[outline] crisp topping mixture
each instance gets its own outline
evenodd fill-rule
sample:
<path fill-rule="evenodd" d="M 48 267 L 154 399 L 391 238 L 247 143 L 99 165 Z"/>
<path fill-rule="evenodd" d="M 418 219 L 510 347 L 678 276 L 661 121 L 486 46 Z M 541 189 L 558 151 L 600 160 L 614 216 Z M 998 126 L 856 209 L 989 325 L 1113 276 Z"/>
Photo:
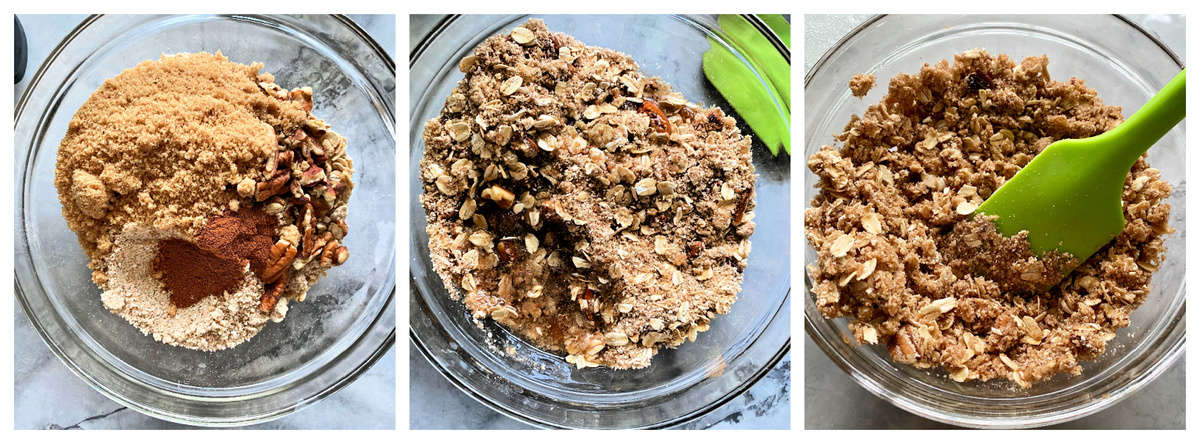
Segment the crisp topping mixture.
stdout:
<path fill-rule="evenodd" d="M 1111 129 L 1122 121 L 1120 107 L 1108 106 L 1081 80 L 1051 81 L 1045 56 L 1026 58 L 1020 63 L 976 49 L 955 56 L 953 64 L 945 61 L 891 79 L 887 95 L 860 117 L 855 115 L 836 139 L 841 146 L 824 146 L 807 161 L 821 190 L 804 214 L 807 236 L 818 257 L 809 267 L 816 304 L 824 317 L 852 317 L 851 330 L 860 343 L 887 345 L 893 360 L 921 368 L 944 368 L 955 382 L 1006 378 L 1025 388 L 1061 372 L 1080 374 L 1080 361 L 1097 357 L 1148 295 L 1151 275 L 1164 256 L 1163 235 L 1172 231 L 1168 224 L 1170 187 L 1142 158 L 1131 168 L 1122 197 L 1127 225 L 1122 233 L 1053 287 L 1043 291 L 1046 276 L 1073 260 L 1067 254 L 1033 258 L 1023 237 L 1005 238 L 997 234 L 989 219 L 970 217 L 979 204 L 1049 144 L 1060 139 L 1089 137 Z"/>
<path fill-rule="evenodd" d="M 490 37 L 458 65 L 466 75 L 447 99 L 440 116 L 427 122 L 423 135 L 426 147 L 420 167 L 433 263 L 451 294 L 460 297 L 477 318 L 489 317 L 548 350 L 565 353 L 568 361 L 580 367 L 642 368 L 649 365 L 658 348 L 675 346 L 707 329 L 711 320 L 728 311 L 738 295 L 753 229 L 755 171 L 751 163 L 750 141 L 720 109 L 693 105 L 659 79 L 644 75 L 628 56 L 609 49 L 585 46 L 568 35 L 552 33 L 536 18 L 506 34 Z"/>

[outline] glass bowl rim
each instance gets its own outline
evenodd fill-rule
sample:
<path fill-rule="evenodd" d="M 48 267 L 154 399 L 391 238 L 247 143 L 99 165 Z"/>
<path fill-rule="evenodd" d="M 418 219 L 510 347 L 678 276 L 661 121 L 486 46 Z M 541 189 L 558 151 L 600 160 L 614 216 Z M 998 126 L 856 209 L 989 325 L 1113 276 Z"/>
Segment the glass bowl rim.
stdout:
<path fill-rule="evenodd" d="M 563 428 L 563 426 L 522 414 L 473 390 L 470 385 L 460 380 L 451 372 L 442 366 L 413 327 L 410 317 L 410 341 L 428 363 L 452 385 L 472 399 L 505 416 L 527 425 L 542 428 Z M 790 351 L 791 331 L 780 347 L 755 373 L 713 402 L 675 418 L 657 423 L 644 425 L 640 428 L 666 428 L 689 423 L 715 410 L 744 393 L 768 374 Z M 465 14 L 450 14 L 441 18 L 417 44 L 410 54 L 410 69 L 415 65 L 431 43 L 451 24 Z M 766 24 L 752 14 L 739 14 L 753 25 L 791 65 L 790 49 Z M 410 310 L 410 316 L 428 316 L 425 298 L 421 293 L 410 269 L 410 307 L 417 306 Z M 770 319 L 775 323 L 781 313 L 790 316 L 791 290 L 790 286 L 781 300 L 783 304 Z M 693 23 L 698 22 L 686 14 L 658 14 Z M 507 14 L 511 16 L 528 16 L 536 14 Z M 589 15 L 585 14 L 563 14 L 568 15 Z"/>
<path fill-rule="evenodd" d="M 393 321 L 391 328 L 374 349 L 367 352 L 363 361 L 350 367 L 349 371 L 323 388 L 273 411 L 251 415 L 215 418 L 180 414 L 135 402 L 115 389 L 103 384 L 84 370 L 82 364 L 67 356 L 66 351 L 57 342 L 50 340 L 48 330 L 34 314 L 35 308 L 27 298 L 20 275 L 14 268 L 14 294 L 31 326 L 38 332 L 39 337 L 64 366 L 94 390 L 112 401 L 151 417 L 179 424 L 207 427 L 242 426 L 268 422 L 288 415 L 328 397 L 348 385 L 376 364 L 395 344 L 394 308 L 396 297 L 396 286 L 394 282 L 385 299 L 381 301 L 379 313 L 364 319 L 371 319 L 361 337 L 355 338 L 343 352 L 343 356 L 354 352 L 372 330 L 372 326 L 384 320 L 391 310 Z M 14 124 L 19 123 L 34 93 L 51 67 L 80 34 L 107 15 L 152 16 L 179 16 L 170 14 L 91 14 L 68 32 L 43 59 L 36 72 L 31 76 L 14 107 Z M 338 24 L 358 38 L 357 43 L 365 45 L 394 76 L 395 62 L 383 47 L 354 21 L 344 14 L 327 14 Z M 226 18 L 239 18 L 256 22 L 277 23 L 278 14 L 197 14 Z M 14 239 L 14 248 L 18 251 L 23 247 L 28 251 L 27 226 L 23 222 L 14 220 L 17 235 Z M 100 363 L 109 371 L 134 382 L 136 386 L 160 392 L 161 390 L 130 378 L 108 363 Z M 27 168 L 33 160 L 33 153 L 27 150 L 14 152 L 24 162 L 15 162 L 14 168 Z M 280 390 L 303 385 L 303 381 L 296 381 L 264 393 L 269 395 Z M 194 401 L 205 398 L 179 393 L 172 393 L 176 398 Z M 326 364 L 322 369 L 338 363 L 336 359 Z M 14 190 L 20 194 L 24 184 Z M 217 398 L 212 404 L 219 404 L 223 401 Z M 386 110 L 395 113 L 394 106 Z"/>
<path fill-rule="evenodd" d="M 1171 344 L 1157 365 L 1148 372 L 1133 379 L 1110 396 L 1096 398 L 1077 407 L 1053 414 L 1030 418 L 1018 417 L 977 419 L 973 418 L 963 419 L 908 399 L 905 395 L 883 385 L 857 369 L 837 352 L 820 333 L 819 329 L 809 317 L 808 306 L 811 302 L 811 296 L 805 294 L 804 320 L 806 333 L 831 361 L 862 388 L 877 397 L 907 412 L 948 425 L 984 428 L 1021 428 L 1044 427 L 1085 417 L 1105 409 L 1125 399 L 1155 380 L 1183 356 L 1187 327 L 1175 343 Z M 844 35 L 826 51 L 821 56 L 806 73 L 804 83 L 806 89 L 817 73 L 831 58 L 853 38 L 887 16 L 904 14 L 877 14 L 865 20 Z M 1109 14 L 1151 41 L 1181 69 L 1185 69 L 1185 63 L 1165 43 L 1136 23 L 1121 14 Z M 805 272 L 803 277 L 806 293 L 813 285 Z M 1186 296 L 1186 281 L 1183 281 L 1178 291 Z M 1179 307 L 1181 316 L 1186 311 L 1186 299 Z M 1178 322 L 1182 324 L 1187 319 L 1181 318 Z"/>

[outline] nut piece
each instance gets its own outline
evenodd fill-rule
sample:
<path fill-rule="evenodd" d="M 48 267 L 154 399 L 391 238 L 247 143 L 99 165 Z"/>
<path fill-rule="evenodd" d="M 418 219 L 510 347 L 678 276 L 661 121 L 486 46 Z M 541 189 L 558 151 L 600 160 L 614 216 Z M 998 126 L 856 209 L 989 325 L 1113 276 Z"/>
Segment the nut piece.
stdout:
<path fill-rule="evenodd" d="M 301 235 L 298 227 L 293 224 L 282 227 L 280 230 L 280 239 L 288 242 L 293 245 L 300 245 Z"/>
<path fill-rule="evenodd" d="M 274 283 L 280 281 L 284 276 L 285 272 L 298 253 L 297 249 L 290 242 L 281 239 L 272 246 L 270 253 L 270 260 L 262 276 L 262 280 L 267 283 Z"/>
<path fill-rule="evenodd" d="M 346 262 L 349 254 L 347 246 L 339 246 L 336 251 L 336 255 L 334 257 L 334 265 L 340 265 Z"/>
<path fill-rule="evenodd" d="M 336 260 L 337 251 L 340 246 L 338 240 L 330 240 L 325 244 L 320 257 L 320 263 L 324 266 L 331 266 Z"/>
<path fill-rule="evenodd" d="M 269 314 L 274 309 L 277 302 L 279 302 L 281 296 L 286 288 L 285 282 L 280 282 L 273 285 L 268 285 L 264 294 L 260 302 L 260 310 Z"/>
<path fill-rule="evenodd" d="M 523 27 L 517 27 L 512 30 L 511 35 L 514 41 L 521 45 L 527 45 L 533 42 L 535 38 L 535 36 L 533 32 L 527 28 Z"/>
<path fill-rule="evenodd" d="M 535 253 L 539 247 L 539 240 L 535 234 L 531 233 L 527 233 L 525 236 L 524 241 L 527 251 L 531 254 Z"/>
<path fill-rule="evenodd" d="M 515 194 L 498 185 L 492 185 L 491 187 L 481 192 L 481 197 L 492 200 L 503 209 L 508 209 L 512 207 L 515 201 Z"/>
<path fill-rule="evenodd" d="M 288 184 L 290 180 L 290 174 L 286 171 L 279 171 L 276 176 L 264 182 L 259 182 L 256 186 L 254 194 L 255 201 L 260 202 L 282 193 L 288 189 Z"/>

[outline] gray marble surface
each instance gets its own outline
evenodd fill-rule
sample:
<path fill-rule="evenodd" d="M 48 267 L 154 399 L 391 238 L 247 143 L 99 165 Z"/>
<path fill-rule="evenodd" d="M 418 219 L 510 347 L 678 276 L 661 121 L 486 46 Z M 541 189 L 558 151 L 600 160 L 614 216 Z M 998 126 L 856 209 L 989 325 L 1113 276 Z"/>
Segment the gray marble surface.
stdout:
<path fill-rule="evenodd" d="M 812 340 L 805 336 L 805 429 L 894 429 L 943 428 L 947 426 L 906 412 L 864 390 L 830 360 Z M 1185 397 L 1185 359 L 1181 359 L 1164 374 L 1139 392 L 1103 411 L 1088 417 L 1053 427 L 1069 429 L 1182 429 L 1184 425 Z M 805 63 L 807 70 L 840 38 L 872 15 L 807 15 L 805 19 Z M 1131 19 L 1157 36 L 1182 58 L 1185 54 L 1185 29 L 1182 17 L 1157 15 L 1132 15 Z"/>
<path fill-rule="evenodd" d="M 14 340 L 15 359 L 14 372 L 14 428 L 19 429 L 167 429 L 181 426 L 144 415 L 114 402 L 94 390 L 73 374 L 52 354 L 30 323 L 20 305 L 15 303 Z M 284 418 L 250 427 L 260 429 L 395 429 L 395 349 L 386 354 L 370 369 L 353 382 L 327 398 Z M 28 35 L 30 59 L 25 78 L 16 84 L 14 98 L 18 98 L 41 62 L 63 37 L 83 19 L 86 15 L 18 15 Z M 380 43 L 395 59 L 395 17 L 390 15 L 351 15 L 353 19 Z"/>
<path fill-rule="evenodd" d="M 453 386 L 429 364 L 419 351 L 410 346 L 410 429 L 522 429 L 530 426 L 505 416 L 476 401 Z M 682 427 L 688 429 L 788 429 L 790 421 L 790 354 L 748 391 L 729 403 Z M 441 17 L 413 15 L 410 21 L 410 50 L 418 44 L 423 36 L 428 33 Z"/>

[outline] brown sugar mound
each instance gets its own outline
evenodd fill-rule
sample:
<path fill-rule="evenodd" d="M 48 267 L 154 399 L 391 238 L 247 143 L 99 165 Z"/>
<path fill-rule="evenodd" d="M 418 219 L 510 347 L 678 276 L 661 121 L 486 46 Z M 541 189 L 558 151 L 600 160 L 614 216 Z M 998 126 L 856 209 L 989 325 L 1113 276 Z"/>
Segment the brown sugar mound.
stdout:
<path fill-rule="evenodd" d="M 96 260 L 111 252 L 112 238 L 127 222 L 150 224 L 162 230 L 178 230 L 194 235 L 214 213 L 222 213 L 237 196 L 235 186 L 244 179 L 258 180 L 267 157 L 275 154 L 278 144 L 273 126 L 301 126 L 306 112 L 297 104 L 274 99 L 263 92 L 257 83 L 274 81 L 270 74 L 258 74 L 261 65 L 242 65 L 231 62 L 221 55 L 200 53 L 163 56 L 159 61 L 142 63 L 104 82 L 76 113 L 59 147 L 55 181 L 68 225 L 74 231 L 103 283 L 104 265 Z"/>
<path fill-rule="evenodd" d="M 1142 157 L 1129 171 L 1122 198 L 1126 227 L 1117 237 L 1047 291 L 1040 288 L 1057 269 L 1069 268 L 1073 259 L 1064 254 L 1032 258 L 1024 237 L 1000 238 L 989 220 L 971 216 L 980 203 L 1055 140 L 1095 136 L 1121 123 L 1121 108 L 1104 105 L 1097 93 L 1075 77 L 1066 82 L 1050 80 L 1046 56 L 1025 58 L 1021 63 L 976 49 L 922 68 L 918 74 L 900 74 L 890 80 L 886 96 L 860 116 L 852 116 L 844 131 L 835 137 L 841 146 L 824 146 L 807 160 L 820 190 L 805 213 L 806 237 L 818 256 L 808 267 L 815 304 L 826 318 L 850 317 L 850 329 L 859 343 L 886 344 L 894 361 L 922 368 L 944 368 L 953 381 L 1008 379 L 1025 388 L 1060 373 L 1081 374 L 1080 361 L 1098 357 L 1150 292 L 1150 276 L 1162 260 L 1170 206 L 1165 201 L 1172 189 Z"/>
<path fill-rule="evenodd" d="M 705 108 L 687 101 L 662 80 L 644 75 L 630 57 L 608 49 L 586 46 L 568 35 L 552 32 L 535 18 L 509 32 L 487 39 L 458 65 L 466 76 L 450 94 L 439 116 L 426 122 L 423 135 L 425 150 L 420 166 L 432 264 L 452 296 L 459 297 L 476 318 L 488 317 L 543 348 L 565 354 L 567 361 L 579 367 L 645 368 L 661 348 L 674 347 L 708 329 L 710 321 L 730 310 L 740 290 L 753 230 L 755 170 L 751 162 L 750 141 L 719 108 Z"/>

